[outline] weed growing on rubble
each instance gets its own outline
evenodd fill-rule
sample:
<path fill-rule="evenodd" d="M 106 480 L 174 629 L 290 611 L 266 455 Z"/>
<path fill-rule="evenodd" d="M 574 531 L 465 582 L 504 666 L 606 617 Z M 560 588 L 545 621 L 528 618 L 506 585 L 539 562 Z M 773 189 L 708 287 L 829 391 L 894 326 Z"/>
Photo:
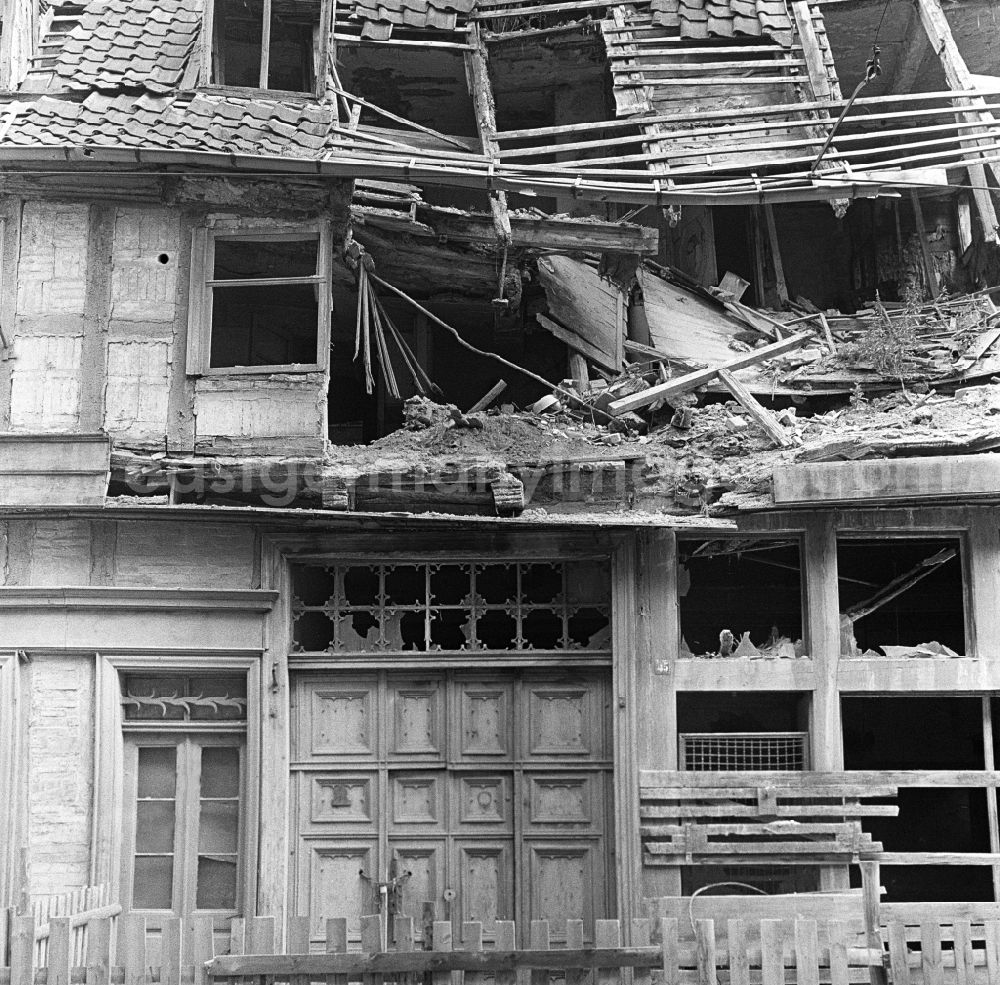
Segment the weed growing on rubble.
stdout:
<path fill-rule="evenodd" d="M 903 363 L 916 346 L 921 299 L 918 291 L 909 291 L 905 299 L 905 308 L 895 317 L 891 317 L 876 292 L 874 304 L 875 315 L 865 333 L 856 343 L 856 352 L 859 359 L 869 363 L 883 376 L 903 377 Z"/>

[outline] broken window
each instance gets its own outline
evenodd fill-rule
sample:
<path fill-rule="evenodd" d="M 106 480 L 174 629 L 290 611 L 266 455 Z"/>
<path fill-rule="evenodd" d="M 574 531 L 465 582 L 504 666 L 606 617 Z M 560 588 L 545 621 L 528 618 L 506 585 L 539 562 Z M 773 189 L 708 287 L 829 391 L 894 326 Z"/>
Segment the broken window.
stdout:
<path fill-rule="evenodd" d="M 680 769 L 688 771 L 793 771 L 810 769 L 810 752 L 808 731 L 809 695 L 797 692 L 737 692 L 683 693 L 677 695 L 677 711 Z M 751 885 L 769 894 L 813 891 L 819 888 L 819 870 L 817 866 L 769 864 L 764 859 L 754 865 L 689 865 L 681 867 L 682 892 L 688 895 L 700 889 L 722 882 L 737 882 Z M 716 887 L 715 893 L 731 894 L 738 891 L 734 886 Z M 710 816 L 703 820 L 708 823 L 724 823 L 725 818 Z"/>
<path fill-rule="evenodd" d="M 325 32 L 321 28 L 325 21 L 326 11 L 322 0 L 215 0 L 212 13 L 213 45 L 210 80 L 213 84 L 310 93 L 316 92 L 325 55 Z"/>
<path fill-rule="evenodd" d="M 991 770 L 995 754 L 992 739 L 993 700 L 975 697 L 906 696 L 843 697 L 842 718 L 845 769 L 852 770 L 915 771 L 911 781 L 898 783 L 898 796 L 885 802 L 898 805 L 899 816 L 866 819 L 863 826 L 893 859 L 881 862 L 880 876 L 888 902 L 994 900 L 993 876 L 989 853 L 1000 852 L 1000 845 L 990 833 L 988 800 L 996 796 L 995 788 L 985 786 L 973 771 Z M 930 864 L 927 853 L 952 853 L 951 864 Z M 976 865 L 966 854 L 984 854 Z M 927 771 L 945 771 L 930 777 Z"/>
<path fill-rule="evenodd" d="M 242 810 L 245 785 L 245 736 L 247 712 L 246 677 L 127 674 L 122 679 L 126 821 L 122 879 L 125 905 L 147 917 L 147 928 L 155 932 L 163 918 L 173 916 L 185 919 L 193 914 L 231 916 L 241 911 Z"/>
<path fill-rule="evenodd" d="M 327 232 L 316 225 L 310 229 L 280 232 L 272 230 L 226 232 L 218 223 L 215 229 L 197 231 L 203 236 L 204 264 L 192 262 L 192 312 L 188 360 L 188 373 L 255 371 L 320 371 L 326 366 L 330 315 Z"/>
<path fill-rule="evenodd" d="M 293 646 L 298 651 L 384 652 L 413 651 L 610 650 L 610 593 L 608 565 L 597 561 L 568 562 L 514 562 L 361 564 L 324 566 L 298 565 L 294 568 Z"/>
<path fill-rule="evenodd" d="M 838 543 L 838 570 L 842 639 L 841 648 L 844 655 L 881 657 L 934 656 L 950 657 L 965 653 L 965 614 L 960 541 L 956 538 L 935 538 L 853 539 L 841 538 Z"/>
<path fill-rule="evenodd" d="M 791 540 L 776 541 L 723 539 L 680 541 L 678 587 L 681 635 L 681 657 L 797 657 L 805 654 L 802 638 L 802 598 L 799 543 Z"/>

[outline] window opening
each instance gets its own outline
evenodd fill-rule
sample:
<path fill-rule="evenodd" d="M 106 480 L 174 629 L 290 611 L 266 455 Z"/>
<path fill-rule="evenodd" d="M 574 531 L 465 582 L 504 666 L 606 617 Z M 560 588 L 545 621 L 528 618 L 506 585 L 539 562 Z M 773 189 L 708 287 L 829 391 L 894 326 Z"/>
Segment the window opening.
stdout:
<path fill-rule="evenodd" d="M 321 278 L 319 265 L 320 245 L 318 234 L 274 238 L 230 238 L 218 235 L 214 239 L 212 278 L 207 284 L 211 293 L 211 329 L 210 368 L 319 363 L 318 340 L 319 294 Z"/>
<path fill-rule="evenodd" d="M 986 768 L 983 700 L 977 697 L 854 696 L 842 698 L 842 714 L 845 768 L 849 770 L 929 770 L 978 771 Z M 898 817 L 870 818 L 863 826 L 887 853 L 937 852 L 993 853 L 989 831 L 987 798 L 995 795 L 995 790 L 975 785 L 975 777 L 967 777 L 963 785 L 900 785 L 894 802 L 899 807 Z M 882 864 L 880 874 L 889 901 L 984 901 L 994 899 L 992 868 L 989 864 L 929 865 L 919 864 Z"/>
<path fill-rule="evenodd" d="M 610 649 L 610 582 L 607 562 L 576 561 L 572 562 L 539 562 L 294 566 L 293 647 L 300 651 L 413 651 Z"/>
<path fill-rule="evenodd" d="M 811 768 L 807 724 L 809 695 L 796 692 L 754 692 L 682 693 L 677 698 L 680 766 L 682 770 L 737 771 L 807 770 Z M 762 863 L 753 865 L 689 865 L 680 867 L 682 892 L 685 896 L 713 883 L 734 881 L 751 885 L 769 894 L 816 891 L 819 887 L 819 867 Z M 692 823 L 722 823 L 727 819 L 713 816 L 686 819 Z M 739 893 L 733 886 L 713 890 L 717 895 Z M 753 807 L 757 802 L 733 799 L 734 806 Z"/>
<path fill-rule="evenodd" d="M 214 40 L 211 80 L 214 84 L 312 93 L 316 90 L 317 65 L 321 56 L 322 0 L 215 0 L 213 12 Z"/>
<path fill-rule="evenodd" d="M 123 883 L 131 897 L 131 909 L 147 913 L 147 928 L 155 933 L 163 916 L 213 915 L 224 919 L 240 911 L 242 841 L 241 812 L 245 781 L 244 753 L 247 712 L 246 677 L 234 675 L 158 675 L 132 673 L 121 676 L 123 723 L 125 734 L 125 786 L 131 836 L 125 851 Z"/>
<path fill-rule="evenodd" d="M 842 623 L 841 651 L 844 655 L 880 657 L 951 657 L 964 654 L 966 649 L 964 595 L 960 541 L 956 538 L 882 539 L 845 539 L 838 541 L 839 600 Z"/>
<path fill-rule="evenodd" d="M 802 594 L 799 544 L 794 541 L 724 540 L 683 541 L 679 542 L 679 602 L 681 637 L 680 656 L 793 658 L 805 655 L 802 633 Z"/>

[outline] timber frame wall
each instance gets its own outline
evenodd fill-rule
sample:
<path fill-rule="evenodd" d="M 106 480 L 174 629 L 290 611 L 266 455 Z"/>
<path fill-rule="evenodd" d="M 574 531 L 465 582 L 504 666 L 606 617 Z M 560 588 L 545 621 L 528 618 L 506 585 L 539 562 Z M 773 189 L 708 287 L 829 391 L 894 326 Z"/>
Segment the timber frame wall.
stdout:
<path fill-rule="evenodd" d="M 642 770 L 677 770 L 677 694 L 702 691 L 784 691 L 810 694 L 812 769 L 832 772 L 843 768 L 840 710 L 841 695 L 1000 695 L 1000 511 L 990 506 L 929 506 L 775 511 L 741 517 L 739 526 L 689 519 L 677 528 L 486 523 L 356 516 L 309 518 L 233 512 L 227 524 L 253 558 L 252 588 L 145 588 L 108 585 L 71 588 L 10 584 L 0 588 L 6 640 L 0 655 L 0 715 L 16 727 L 3 729 L 0 745 L 0 784 L 19 793 L 0 804 L 0 846 L 19 845 L 18 830 L 27 823 L 26 786 L 30 781 L 15 744 L 25 738 L 30 700 L 20 693 L 29 683 L 32 656 L 61 655 L 93 664 L 98 717 L 94 724 L 93 829 L 90 867 L 93 882 L 117 880 L 121 810 L 119 755 L 117 668 L 165 669 L 222 666 L 248 671 L 248 694 L 257 695 L 248 712 L 248 756 L 259 778 L 250 800 L 256 818 L 256 886 L 249 885 L 244 905 L 285 924 L 289 908 L 290 830 L 290 562 L 302 560 L 374 559 L 531 559 L 610 558 L 612 573 L 612 705 L 617 916 L 625 923 L 642 912 L 642 897 L 673 895 L 681 888 L 678 868 L 643 868 L 639 839 L 639 779 Z M 839 533 L 877 537 L 945 535 L 962 540 L 968 656 L 948 659 L 841 659 L 836 541 Z M 792 537 L 801 542 L 806 660 L 678 659 L 677 537 Z M 179 521 L 194 535 L 207 528 L 195 514 L 169 509 L 125 513 L 116 522 L 102 509 L 100 523 L 136 521 L 157 529 Z M 20 889 L 17 852 L 0 851 L 0 892 L 8 902 Z M 147 555 L 150 586 L 176 584 L 177 568 Z M 962 784 L 996 789 L 996 775 L 987 759 L 986 770 L 968 775 Z M 822 877 L 828 887 L 843 885 L 845 870 L 829 866 Z M 425 655 L 428 668 L 449 663 L 448 656 Z"/>

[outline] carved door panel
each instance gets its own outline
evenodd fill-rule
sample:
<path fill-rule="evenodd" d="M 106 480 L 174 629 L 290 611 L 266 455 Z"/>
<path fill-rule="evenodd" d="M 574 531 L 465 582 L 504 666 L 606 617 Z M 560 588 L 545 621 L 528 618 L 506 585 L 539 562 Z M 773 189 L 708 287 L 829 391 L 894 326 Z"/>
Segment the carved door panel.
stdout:
<path fill-rule="evenodd" d="M 514 920 L 526 931 L 532 919 L 550 919 L 555 940 L 564 936 L 566 918 L 582 917 L 590 930 L 593 919 L 609 915 L 608 887 L 612 885 L 609 831 L 610 749 L 607 682 L 605 673 L 564 671 L 557 674 L 511 670 L 491 673 L 449 672 L 421 675 L 386 672 L 353 675 L 332 673 L 299 678 L 296 685 L 293 767 L 297 785 L 297 860 L 293 873 L 296 907 L 313 917 L 313 939 L 322 940 L 324 917 L 347 916 L 350 941 L 359 941 L 360 916 L 383 908 L 410 916 L 419 935 L 426 901 L 434 904 L 434 919 L 453 919 L 458 937 L 463 921 L 481 920 L 486 943 L 494 939 L 496 920 Z M 393 875 L 400 881 L 394 899 L 378 890 Z"/>

